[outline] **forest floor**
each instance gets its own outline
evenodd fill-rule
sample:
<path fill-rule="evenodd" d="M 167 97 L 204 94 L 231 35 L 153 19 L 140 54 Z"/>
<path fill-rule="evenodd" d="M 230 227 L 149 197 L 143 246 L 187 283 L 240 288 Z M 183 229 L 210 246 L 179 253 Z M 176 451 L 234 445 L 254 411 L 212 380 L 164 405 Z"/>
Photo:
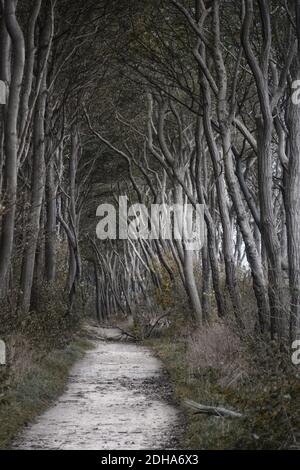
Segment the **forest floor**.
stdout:
<path fill-rule="evenodd" d="M 134 335 L 135 331 L 130 325 L 121 324 L 121 330 L 91 326 L 80 329 L 61 347 L 53 348 L 44 354 L 31 357 L 23 343 L 18 345 L 22 374 L 17 360 L 14 373 L 20 378 L 0 394 L 0 448 L 37 449 L 194 449 L 300 449 L 300 376 L 291 372 L 285 364 L 285 358 L 270 345 L 260 344 L 256 338 L 255 349 L 240 348 L 240 343 L 232 331 L 223 325 L 214 324 L 206 329 L 184 328 L 180 320 L 151 339 L 134 343 L 121 331 L 125 329 Z M 205 405 L 218 406 L 242 413 L 242 418 L 225 418 L 195 414 L 184 406 L 186 398 Z"/>
<path fill-rule="evenodd" d="M 139 344 L 117 341 L 120 331 L 101 328 L 88 328 L 88 337 L 93 340 L 93 348 L 86 351 L 84 358 L 76 363 L 71 370 L 66 389 L 54 405 L 41 415 L 18 436 L 13 445 L 14 449 L 91 449 L 95 450 L 106 449 L 177 449 L 181 425 L 181 416 L 172 400 L 173 392 L 169 383 L 169 377 L 164 371 L 160 362 L 149 349 Z M 105 335 L 106 341 L 102 340 Z"/>
<path fill-rule="evenodd" d="M 175 388 L 175 399 L 185 412 L 186 431 L 180 444 L 181 448 L 196 450 L 250 449 L 254 450 L 275 449 L 300 449 L 300 376 L 289 372 L 284 363 L 285 359 L 275 352 L 264 347 L 259 351 L 253 351 L 237 350 L 226 358 L 226 349 L 220 344 L 219 337 L 214 338 L 215 325 L 197 337 L 197 332 L 182 328 L 170 329 L 156 337 L 147 340 L 145 344 L 153 349 L 164 365 Z M 197 414 L 186 407 L 184 403 L 188 399 L 203 405 L 217 406 L 241 413 L 243 418 L 227 418 Z M 197 339 L 197 352 L 192 351 L 194 347 L 192 338 L 195 332 Z M 229 336 L 228 344 L 234 343 L 235 339 Z M 220 351 L 224 353 L 222 357 L 217 357 Z M 213 338 L 209 345 L 207 337 Z M 259 345 L 257 340 L 257 350 Z"/>

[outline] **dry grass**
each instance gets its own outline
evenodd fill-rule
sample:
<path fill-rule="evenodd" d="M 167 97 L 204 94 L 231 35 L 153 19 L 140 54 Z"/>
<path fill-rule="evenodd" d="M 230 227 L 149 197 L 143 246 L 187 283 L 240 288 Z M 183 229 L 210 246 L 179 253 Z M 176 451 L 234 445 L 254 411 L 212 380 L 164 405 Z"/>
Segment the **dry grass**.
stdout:
<path fill-rule="evenodd" d="M 221 386 L 228 387 L 239 385 L 247 380 L 248 376 L 248 368 L 246 356 L 246 351 L 242 344 L 241 340 L 228 324 L 218 322 L 212 325 L 200 328 L 191 334 L 187 341 L 187 345 L 186 360 L 192 370 L 193 374 L 199 377 L 209 370 L 213 372 L 217 377 L 217 381 Z"/>
<path fill-rule="evenodd" d="M 219 418 L 196 415 L 188 410 L 185 410 L 187 424 L 185 438 L 181 448 L 190 449 L 253 449 L 258 450 L 299 448 L 300 410 L 300 376 L 291 366 L 290 355 L 280 349 L 277 344 L 253 334 L 241 336 L 230 323 L 215 322 L 208 326 L 197 329 L 187 325 L 183 315 L 173 318 L 173 324 L 167 333 L 159 338 L 153 338 L 147 343 L 152 346 L 164 363 L 174 383 L 178 403 L 182 405 L 187 398 L 205 405 L 220 406 L 240 412 L 245 416 L 241 419 Z"/>
<path fill-rule="evenodd" d="M 7 342 L 7 353 L 8 351 L 7 364 L 10 370 L 9 379 L 9 386 L 15 383 L 27 373 L 29 372 L 34 360 L 35 353 L 31 346 L 28 338 L 21 334 L 15 334 L 8 337 Z"/>

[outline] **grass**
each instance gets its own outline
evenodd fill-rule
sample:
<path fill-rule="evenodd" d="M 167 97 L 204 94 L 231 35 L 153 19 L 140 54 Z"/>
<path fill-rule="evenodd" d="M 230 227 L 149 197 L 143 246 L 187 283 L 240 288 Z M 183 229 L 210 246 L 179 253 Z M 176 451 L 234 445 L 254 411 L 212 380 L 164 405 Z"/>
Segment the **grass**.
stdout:
<path fill-rule="evenodd" d="M 224 406 L 233 409 L 232 404 L 229 403 L 225 396 L 216 386 L 213 379 L 213 371 L 209 378 L 210 371 L 206 372 L 206 377 L 202 378 L 193 377 L 190 372 L 190 368 L 185 359 L 185 345 L 181 342 L 171 342 L 165 338 L 162 340 L 157 338 L 148 342 L 165 365 L 175 386 L 176 401 L 182 406 L 185 399 L 191 399 L 202 404 Z M 183 407 L 186 417 L 186 430 L 181 447 L 185 449 L 198 450 L 207 449 L 212 450 L 217 449 L 234 448 L 239 436 L 241 428 L 241 420 L 223 419 L 201 415 L 196 415 Z"/>
<path fill-rule="evenodd" d="M 255 450 L 270 449 L 285 449 L 300 448 L 299 440 L 300 434 L 300 382 L 296 375 L 286 371 L 281 358 L 274 353 L 270 354 L 268 358 L 260 352 L 260 356 L 255 356 L 255 352 L 249 353 L 248 374 L 242 381 L 232 384 L 232 367 L 230 373 L 230 382 L 225 380 L 226 376 L 224 372 L 230 369 L 224 366 L 233 359 L 224 357 L 223 365 L 218 367 L 212 356 L 203 358 L 204 349 L 207 350 L 208 344 L 193 358 L 190 351 L 191 339 L 191 334 L 188 330 L 183 334 L 172 330 L 162 336 L 147 341 L 147 345 L 151 347 L 162 361 L 167 369 L 174 384 L 177 402 L 182 406 L 185 399 L 190 399 L 202 404 L 220 406 L 243 413 L 244 418 L 224 418 L 202 415 L 196 415 L 183 406 L 186 416 L 186 431 L 180 448 L 195 450 L 251 449 Z M 241 356 L 241 363 L 245 360 Z"/>
<path fill-rule="evenodd" d="M 30 423 L 40 414 L 48 408 L 63 392 L 68 378 L 70 369 L 76 361 L 84 356 L 85 351 L 91 348 L 91 343 L 82 339 L 75 339 L 62 349 L 58 350 L 54 350 L 48 353 L 40 359 L 36 359 L 31 363 L 28 371 L 22 375 L 21 379 L 16 381 L 12 386 L 9 386 L 5 393 L 0 396 L 0 450 L 9 449 L 13 440 L 22 429 Z"/>

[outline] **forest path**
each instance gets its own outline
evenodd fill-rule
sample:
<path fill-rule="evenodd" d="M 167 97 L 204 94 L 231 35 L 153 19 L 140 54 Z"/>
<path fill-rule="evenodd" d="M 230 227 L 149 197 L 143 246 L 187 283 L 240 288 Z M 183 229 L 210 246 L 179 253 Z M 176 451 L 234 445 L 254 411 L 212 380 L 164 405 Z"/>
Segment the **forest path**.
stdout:
<path fill-rule="evenodd" d="M 180 425 L 180 414 L 171 402 L 171 392 L 168 378 L 159 361 L 148 348 L 131 343 L 104 341 L 94 340 L 95 348 L 87 352 L 85 357 L 72 368 L 68 384 L 65 392 L 52 408 L 39 417 L 35 423 L 24 430 L 15 443 L 14 449 L 62 449 L 103 450 L 159 449 L 176 448 Z M 114 335 L 120 334 L 116 329 Z"/>

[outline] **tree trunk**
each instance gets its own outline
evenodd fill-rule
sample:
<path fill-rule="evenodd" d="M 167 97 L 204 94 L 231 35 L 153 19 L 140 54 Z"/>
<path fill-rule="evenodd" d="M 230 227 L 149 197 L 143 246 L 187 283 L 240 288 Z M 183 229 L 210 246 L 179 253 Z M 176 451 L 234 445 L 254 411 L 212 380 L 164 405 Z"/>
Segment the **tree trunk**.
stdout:
<path fill-rule="evenodd" d="M 52 39 L 52 31 L 53 27 L 51 15 L 49 16 L 41 33 L 39 60 L 39 73 L 43 75 L 39 94 L 36 106 L 34 119 L 33 142 L 34 140 L 33 160 L 32 183 L 32 196 L 26 245 L 24 254 L 22 271 L 20 308 L 25 314 L 30 310 L 30 306 L 37 247 L 40 228 L 40 222 L 42 206 L 45 193 L 46 165 L 45 162 L 45 117 L 47 98 L 47 67 L 43 67 L 49 44 Z"/>
<path fill-rule="evenodd" d="M 292 341 L 299 336 L 300 332 L 300 106 L 292 103 L 290 98 L 288 113 L 288 126 L 289 130 L 288 145 L 288 166 L 286 178 L 285 193 L 285 201 L 288 248 L 290 301 L 291 305 L 290 310 L 290 337 Z M 292 73 L 294 80 L 300 80 L 300 0 L 295 1 L 298 43 L 298 55 L 295 61 Z"/>
<path fill-rule="evenodd" d="M 48 165 L 47 171 L 46 184 L 46 188 L 47 218 L 46 222 L 45 245 L 45 262 L 46 278 L 48 282 L 52 282 L 55 280 L 56 270 L 56 239 L 57 209 L 57 203 L 56 198 L 57 188 L 55 183 L 54 164 L 52 158 Z"/>
<path fill-rule="evenodd" d="M 17 178 L 18 170 L 17 166 L 18 150 L 18 135 L 17 126 L 22 82 L 24 70 L 25 58 L 25 50 L 24 37 L 16 16 L 16 6 L 17 2 L 14 0 L 4 0 L 4 16 L 8 32 L 11 38 L 12 45 L 12 49 L 14 56 L 8 103 L 6 114 L 4 147 L 5 151 L 4 183 L 5 199 L 5 212 L 3 218 L 0 245 L 0 296 L 5 295 L 7 276 L 11 261 L 13 249 L 17 192 Z"/>
<path fill-rule="evenodd" d="M 273 206 L 273 202 L 272 191 L 273 187 L 272 154 L 271 144 L 272 136 L 272 117 L 270 116 L 269 122 L 263 123 L 261 119 L 257 119 L 258 145 L 258 155 L 259 195 L 261 211 L 261 230 L 268 261 L 269 293 L 271 317 L 271 334 L 272 338 L 276 332 L 279 336 L 284 336 L 284 319 L 283 296 L 283 281 L 281 261 L 281 248 L 277 234 L 275 216 Z"/>

